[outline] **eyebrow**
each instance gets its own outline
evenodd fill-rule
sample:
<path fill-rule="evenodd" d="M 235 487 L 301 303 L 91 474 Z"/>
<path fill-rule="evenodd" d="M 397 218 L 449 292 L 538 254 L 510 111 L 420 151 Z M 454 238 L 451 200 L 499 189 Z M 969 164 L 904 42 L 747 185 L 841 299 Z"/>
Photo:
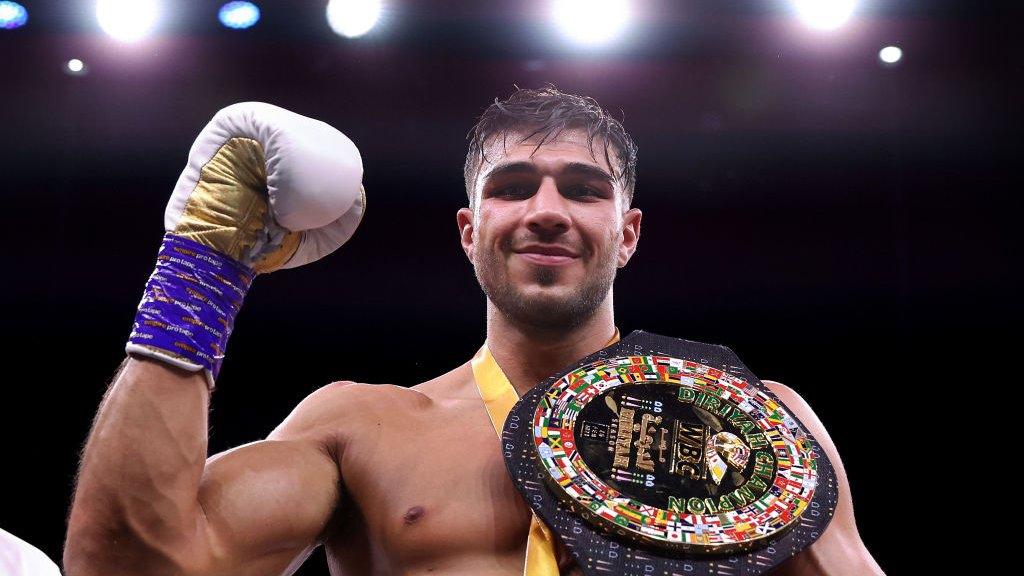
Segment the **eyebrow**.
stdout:
<path fill-rule="evenodd" d="M 601 180 L 613 185 L 615 180 L 607 171 L 594 165 L 581 162 L 570 162 L 563 167 L 561 174 L 572 175 Z M 501 176 L 523 174 L 535 174 L 539 172 L 535 164 L 527 161 L 516 161 L 495 166 L 484 175 L 482 181 L 486 182 L 491 179 Z"/>

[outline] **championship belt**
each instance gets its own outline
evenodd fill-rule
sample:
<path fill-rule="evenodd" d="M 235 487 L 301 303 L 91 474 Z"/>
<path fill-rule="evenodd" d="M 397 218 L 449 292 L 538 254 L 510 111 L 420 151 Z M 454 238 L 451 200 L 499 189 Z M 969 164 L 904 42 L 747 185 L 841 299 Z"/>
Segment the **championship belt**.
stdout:
<path fill-rule="evenodd" d="M 517 402 L 505 421 L 502 443 L 507 468 L 525 500 L 566 545 L 585 574 L 662 575 L 718 574 L 741 575 L 766 573 L 814 542 L 825 531 L 838 501 L 838 483 L 830 462 L 806 429 L 728 348 L 635 331 L 624 339 L 581 360 L 574 367 L 537 385 Z"/>

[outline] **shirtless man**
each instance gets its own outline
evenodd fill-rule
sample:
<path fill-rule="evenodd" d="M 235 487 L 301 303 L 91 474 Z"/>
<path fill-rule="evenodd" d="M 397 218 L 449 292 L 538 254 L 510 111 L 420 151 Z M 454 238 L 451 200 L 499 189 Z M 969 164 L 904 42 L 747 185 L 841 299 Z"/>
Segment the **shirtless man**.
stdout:
<path fill-rule="evenodd" d="M 383 384 L 331 383 L 308 396 L 268 438 L 207 458 L 207 415 L 213 370 L 174 366 L 167 358 L 132 353 L 124 362 L 103 401 L 85 449 L 69 523 L 64 562 L 68 576 L 129 574 L 162 575 L 275 575 L 292 573 L 320 543 L 325 545 L 332 575 L 382 574 L 522 575 L 531 512 L 508 477 L 497 437 L 479 395 L 470 362 L 412 389 Z M 485 343 L 519 395 L 547 377 L 604 346 L 616 332 L 611 288 L 617 269 L 626 265 L 638 245 L 642 213 L 632 205 L 636 149 L 626 132 L 592 100 L 548 89 L 519 91 L 488 109 L 474 131 L 465 170 L 469 205 L 456 213 L 461 243 L 487 296 Z M 841 498 L 834 518 L 820 540 L 776 570 L 786 574 L 858 574 L 882 573 L 860 539 L 854 520 L 850 490 L 840 458 L 824 427 L 800 396 L 780 383 L 766 382 L 827 451 L 840 481 Z M 565 549 L 559 548 L 561 573 L 578 573 Z"/>

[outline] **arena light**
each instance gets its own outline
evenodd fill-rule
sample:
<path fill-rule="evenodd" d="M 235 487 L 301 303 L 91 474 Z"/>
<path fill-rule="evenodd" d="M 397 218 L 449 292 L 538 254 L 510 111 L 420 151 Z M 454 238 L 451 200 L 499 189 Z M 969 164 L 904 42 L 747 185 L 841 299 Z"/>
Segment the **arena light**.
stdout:
<path fill-rule="evenodd" d="M 891 46 L 893 45 L 882 48 L 879 52 L 878 57 L 884 64 L 891 65 L 897 64 L 902 58 L 902 49 L 897 46 Z"/>
<path fill-rule="evenodd" d="M 69 74 L 74 75 L 83 75 L 88 71 L 83 61 L 77 58 L 74 58 L 67 61 L 65 65 L 65 69 Z"/>
<path fill-rule="evenodd" d="M 848 21 L 857 5 L 857 0 L 793 0 L 793 4 L 801 20 L 810 27 L 821 30 L 832 30 L 838 28 Z"/>
<path fill-rule="evenodd" d="M 149 35 L 155 27 L 159 17 L 160 9 L 160 3 L 156 0 L 98 0 L 96 7 L 97 19 L 101 28 L 110 36 L 123 42 L 135 42 Z"/>
<path fill-rule="evenodd" d="M 346 37 L 353 38 L 364 35 L 372 29 L 379 19 L 382 11 L 382 0 L 330 0 L 327 6 L 326 13 L 329 25 L 336 33 Z"/>
<path fill-rule="evenodd" d="M 585 46 L 595 46 L 607 44 L 620 36 L 627 27 L 632 17 L 631 6 L 629 0 L 555 0 L 552 5 L 552 15 L 555 22 L 572 41 Z"/>
<path fill-rule="evenodd" d="M 15 2 L 7 1 L 2 1 L 0 4 L 0 29 L 15 29 L 24 26 L 28 20 L 28 12 L 23 6 Z"/>
<path fill-rule="evenodd" d="M 221 24 L 228 28 L 235 29 L 244 29 L 249 28 L 256 24 L 260 18 L 260 10 L 254 3 L 245 1 L 233 1 L 225 4 L 220 8 L 218 16 Z"/>

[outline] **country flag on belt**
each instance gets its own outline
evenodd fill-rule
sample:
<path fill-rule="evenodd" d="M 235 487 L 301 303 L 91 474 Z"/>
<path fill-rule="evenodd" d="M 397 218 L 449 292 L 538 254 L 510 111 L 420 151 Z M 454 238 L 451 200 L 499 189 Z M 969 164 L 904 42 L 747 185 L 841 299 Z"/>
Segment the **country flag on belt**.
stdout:
<path fill-rule="evenodd" d="M 615 506 L 615 511 L 624 516 L 638 523 L 642 523 L 643 516 L 631 508 L 625 505 L 620 504 Z"/>
<path fill-rule="evenodd" d="M 747 522 L 736 525 L 736 533 L 739 539 L 745 540 L 751 538 L 756 532 L 756 524 Z"/>
<path fill-rule="evenodd" d="M 666 525 L 667 540 L 675 542 L 682 542 L 684 538 L 683 530 L 681 524 L 674 522 Z"/>
<path fill-rule="evenodd" d="M 766 502 L 766 498 L 762 497 L 751 504 L 752 507 L 762 512 L 769 510 L 770 506 Z"/>
<path fill-rule="evenodd" d="M 657 518 L 660 510 L 657 508 L 650 506 L 641 504 L 638 508 L 639 512 L 644 515 L 653 518 Z"/>
<path fill-rule="evenodd" d="M 655 537 L 660 539 L 665 537 L 665 531 L 658 528 L 653 527 L 649 526 L 641 526 L 640 533 Z"/>

